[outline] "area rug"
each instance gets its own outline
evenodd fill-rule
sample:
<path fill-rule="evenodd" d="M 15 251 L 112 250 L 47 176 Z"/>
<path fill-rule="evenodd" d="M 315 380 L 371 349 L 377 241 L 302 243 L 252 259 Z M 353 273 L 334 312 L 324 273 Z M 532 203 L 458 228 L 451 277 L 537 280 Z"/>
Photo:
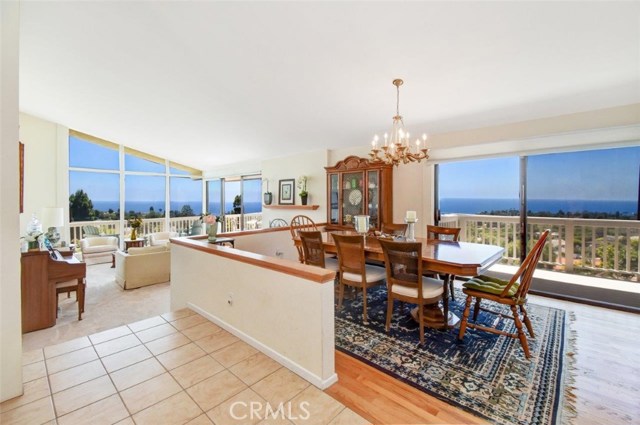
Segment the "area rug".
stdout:
<path fill-rule="evenodd" d="M 424 346 L 419 345 L 418 326 L 409 313 L 409 305 L 405 311 L 396 301 L 391 329 L 387 335 L 384 328 L 386 311 L 386 288 L 378 287 L 368 291 L 369 326 L 362 325 L 362 296 L 345 300 L 343 310 L 336 312 L 336 348 L 431 395 L 496 424 L 542 425 L 571 422 L 573 408 L 566 400 L 571 399 L 569 369 L 573 358 L 569 341 L 568 320 L 564 310 L 529 304 L 527 309 L 537 338 L 528 338 L 532 356 L 530 360 L 526 359 L 518 340 L 477 330 L 468 330 L 462 343 L 457 340 L 458 329 L 445 331 L 426 329 Z M 450 303 L 451 311 L 462 317 L 465 295 L 456 288 L 456 301 Z M 495 316 L 482 311 L 477 321 L 486 325 L 495 325 Z M 511 333 L 514 329 L 513 320 L 499 320 L 498 328 Z"/>

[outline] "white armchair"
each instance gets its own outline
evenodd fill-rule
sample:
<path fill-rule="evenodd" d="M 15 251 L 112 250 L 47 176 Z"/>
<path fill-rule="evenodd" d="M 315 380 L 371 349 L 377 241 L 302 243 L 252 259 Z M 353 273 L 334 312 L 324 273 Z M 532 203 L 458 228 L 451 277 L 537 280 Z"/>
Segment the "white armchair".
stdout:
<path fill-rule="evenodd" d="M 149 246 L 138 248 L 129 248 L 128 252 L 117 251 L 115 255 L 116 273 L 116 282 L 124 289 L 131 289 L 166 282 L 170 280 L 170 266 L 171 260 L 169 247 L 159 246 Z"/>
<path fill-rule="evenodd" d="M 106 263 L 111 262 L 112 258 L 111 254 L 118 250 L 118 238 L 114 236 L 95 236 L 82 239 L 80 242 L 83 260 L 89 264 Z"/>
<path fill-rule="evenodd" d="M 169 242 L 170 242 L 170 238 L 174 238 L 179 236 L 177 232 L 156 232 L 149 235 L 149 242 L 151 246 L 168 246 Z"/>

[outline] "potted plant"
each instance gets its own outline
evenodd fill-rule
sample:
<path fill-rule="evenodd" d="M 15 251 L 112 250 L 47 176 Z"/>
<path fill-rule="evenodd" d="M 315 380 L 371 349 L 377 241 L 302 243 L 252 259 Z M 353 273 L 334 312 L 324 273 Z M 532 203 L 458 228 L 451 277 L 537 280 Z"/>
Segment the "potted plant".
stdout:
<path fill-rule="evenodd" d="M 266 179 L 266 191 L 263 196 L 264 204 L 267 205 L 271 205 L 271 204 L 273 200 L 273 196 L 272 192 L 269 191 L 269 181 L 270 180 Z"/>
<path fill-rule="evenodd" d="M 297 186 L 299 190 L 299 196 L 301 197 L 302 205 L 307 205 L 308 197 L 307 187 L 307 183 L 308 177 L 303 175 L 298 178 Z"/>
<path fill-rule="evenodd" d="M 136 240 L 137 238 L 137 234 L 138 230 L 142 225 L 143 222 L 141 217 L 138 216 L 130 218 L 127 221 L 128 225 L 132 228 L 130 238 L 132 240 Z"/>
<path fill-rule="evenodd" d="M 218 226 L 219 221 L 220 223 L 220 217 L 212 214 L 208 214 L 203 217 L 203 222 L 206 224 L 207 228 L 208 242 L 215 242 L 217 238 Z"/>

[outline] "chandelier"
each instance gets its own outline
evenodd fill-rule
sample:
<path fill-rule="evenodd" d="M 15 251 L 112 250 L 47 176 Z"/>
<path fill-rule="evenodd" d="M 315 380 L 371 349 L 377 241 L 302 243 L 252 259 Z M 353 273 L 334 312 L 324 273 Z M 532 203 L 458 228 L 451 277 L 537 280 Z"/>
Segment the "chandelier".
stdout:
<path fill-rule="evenodd" d="M 399 113 L 399 88 L 403 83 L 403 79 L 395 79 L 392 84 L 396 86 L 397 94 L 396 114 L 393 118 L 393 123 L 390 137 L 386 132 L 384 135 L 384 144 L 378 147 L 380 140 L 377 134 L 373 137 L 372 148 L 369 154 L 371 162 L 382 162 L 389 164 L 397 165 L 401 163 L 406 164 L 413 162 L 420 162 L 429 158 L 426 145 L 427 135 L 423 133 L 421 141 L 418 137 L 415 142 L 415 147 L 411 147 L 410 137 L 410 133 L 405 130 L 402 116 Z"/>

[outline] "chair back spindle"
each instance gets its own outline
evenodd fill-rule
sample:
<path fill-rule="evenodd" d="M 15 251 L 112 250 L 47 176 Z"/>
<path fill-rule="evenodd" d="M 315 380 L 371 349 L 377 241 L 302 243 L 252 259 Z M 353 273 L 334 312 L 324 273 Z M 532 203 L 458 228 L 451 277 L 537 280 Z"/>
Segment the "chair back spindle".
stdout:
<path fill-rule="evenodd" d="M 321 231 L 299 231 L 298 234 L 301 240 L 303 249 L 304 263 L 310 265 L 314 265 L 320 267 L 325 268 L 325 254 Z"/>

